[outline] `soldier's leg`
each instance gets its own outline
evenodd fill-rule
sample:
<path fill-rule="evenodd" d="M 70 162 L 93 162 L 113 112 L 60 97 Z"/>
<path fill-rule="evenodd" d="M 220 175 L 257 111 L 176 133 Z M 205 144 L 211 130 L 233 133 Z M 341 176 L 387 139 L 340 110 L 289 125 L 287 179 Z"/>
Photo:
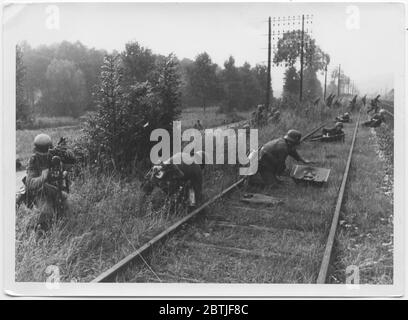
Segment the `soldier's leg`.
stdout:
<path fill-rule="evenodd" d="M 281 182 L 277 177 L 278 172 L 279 170 L 278 166 L 274 163 L 267 163 L 265 166 L 265 164 L 260 167 L 259 170 L 260 175 L 264 183 L 264 184 L 271 185 L 275 185 L 281 183 Z"/>
<path fill-rule="evenodd" d="M 52 225 L 56 217 L 55 216 L 55 211 L 54 206 L 52 202 L 48 200 L 42 200 L 37 203 L 37 206 L 40 213 L 38 217 L 38 220 L 36 224 L 36 231 L 40 233 L 44 233 L 48 231 Z"/>

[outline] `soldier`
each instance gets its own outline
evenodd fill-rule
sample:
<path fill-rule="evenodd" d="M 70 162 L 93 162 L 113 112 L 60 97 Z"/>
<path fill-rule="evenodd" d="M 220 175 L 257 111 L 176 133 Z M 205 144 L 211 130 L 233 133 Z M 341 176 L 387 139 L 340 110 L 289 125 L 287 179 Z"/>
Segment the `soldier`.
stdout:
<path fill-rule="evenodd" d="M 386 111 L 383 109 L 381 109 L 378 113 L 374 114 L 374 116 L 369 120 L 363 123 L 364 126 L 369 127 L 379 127 L 384 121 L 385 123 L 385 115 Z"/>
<path fill-rule="evenodd" d="M 322 131 L 322 136 L 325 137 L 333 136 L 337 135 L 344 134 L 343 130 L 343 123 L 341 122 L 337 122 L 333 128 L 323 128 Z"/>
<path fill-rule="evenodd" d="M 259 152 L 259 158 L 258 169 L 262 179 L 265 184 L 270 184 L 283 183 L 276 177 L 285 171 L 286 167 L 285 162 L 287 157 L 290 156 L 299 161 L 305 164 L 312 163 L 304 159 L 296 152 L 296 146 L 300 144 L 301 136 L 300 132 L 292 129 L 282 138 L 275 139 L 263 145 Z"/>
<path fill-rule="evenodd" d="M 257 106 L 256 117 L 256 123 L 259 127 L 259 125 L 263 125 L 264 121 L 264 105 L 259 105 Z"/>
<path fill-rule="evenodd" d="M 367 114 L 371 112 L 372 111 L 374 111 L 374 114 L 377 114 L 378 113 L 379 105 L 379 99 L 380 95 L 379 96 L 378 94 L 376 98 L 371 100 L 371 105 L 370 109 L 367 110 Z"/>
<path fill-rule="evenodd" d="M 203 126 L 201 125 L 200 120 L 197 120 L 194 126 L 194 128 L 201 131 L 202 129 L 203 131 Z"/>
<path fill-rule="evenodd" d="M 352 112 L 353 112 L 356 106 L 357 100 L 357 96 L 356 94 L 350 102 L 349 106 L 349 110 Z"/>
<path fill-rule="evenodd" d="M 367 95 L 366 93 L 362 99 L 363 105 L 365 108 L 366 104 L 366 99 Z"/>
<path fill-rule="evenodd" d="M 153 190 L 155 186 L 159 186 L 164 191 L 171 195 L 177 192 L 180 188 L 185 186 L 188 184 L 194 192 L 194 201 L 190 204 L 193 206 L 200 204 L 203 198 L 202 193 L 203 176 L 202 171 L 203 170 L 206 156 L 204 152 L 200 151 L 194 155 L 195 161 L 189 165 L 182 159 L 191 156 L 181 152 L 177 153 L 167 160 L 160 164 L 153 166 L 152 168 L 146 176 L 146 180 L 143 186 L 144 196 L 149 195 Z"/>
<path fill-rule="evenodd" d="M 330 108 L 336 95 L 334 94 L 330 94 L 328 98 L 326 99 L 326 103 L 327 107 L 329 107 Z"/>
<path fill-rule="evenodd" d="M 72 152 L 66 149 L 58 149 L 58 153 L 51 157 L 52 152 L 58 148 L 52 149 L 52 142 L 50 137 L 45 134 L 38 134 L 34 140 L 34 153 L 29 160 L 26 179 L 26 190 L 28 203 L 32 201 L 41 211 L 38 223 L 36 227 L 43 232 L 47 230 L 56 214 L 59 218 L 68 208 L 68 184 L 67 173 L 64 169 L 63 164 L 75 164 L 75 157 Z M 63 179 L 64 183 L 65 187 L 63 187 Z"/>

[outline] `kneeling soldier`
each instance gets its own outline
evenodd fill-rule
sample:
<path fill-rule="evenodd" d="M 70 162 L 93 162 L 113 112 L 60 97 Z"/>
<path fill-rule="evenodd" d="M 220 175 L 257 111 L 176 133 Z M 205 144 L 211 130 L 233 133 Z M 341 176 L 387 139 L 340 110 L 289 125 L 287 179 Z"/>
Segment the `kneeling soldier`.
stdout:
<path fill-rule="evenodd" d="M 305 160 L 297 153 L 296 148 L 300 143 L 301 137 L 301 133 L 296 130 L 289 130 L 287 134 L 282 138 L 275 139 L 263 145 L 259 153 L 259 157 L 258 170 L 265 184 L 271 184 L 282 183 L 276 176 L 282 174 L 286 168 L 285 162 L 287 157 L 290 156 L 299 161 L 305 164 L 309 164 L 310 162 Z"/>
<path fill-rule="evenodd" d="M 146 176 L 146 181 L 143 187 L 144 195 L 149 195 L 153 190 L 155 186 L 159 187 L 169 195 L 173 195 L 182 187 L 184 187 L 188 184 L 194 193 L 190 202 L 193 207 L 202 202 L 202 190 L 203 178 L 202 169 L 204 168 L 205 158 L 205 152 L 198 152 L 194 155 L 195 161 L 190 164 L 185 163 L 183 157 L 189 157 L 191 155 L 179 152 L 170 158 L 162 163 L 154 166 L 152 168 Z"/>
<path fill-rule="evenodd" d="M 34 140 L 34 153 L 29 160 L 27 170 L 27 174 L 25 182 L 26 186 L 26 198 L 28 202 L 32 202 L 40 209 L 41 213 L 38 223 L 36 227 L 43 231 L 47 231 L 55 215 L 60 216 L 68 209 L 68 184 L 67 173 L 62 165 L 75 163 L 75 157 L 73 153 L 66 149 L 56 148 L 52 149 L 52 142 L 50 137 L 45 134 L 38 134 Z"/>

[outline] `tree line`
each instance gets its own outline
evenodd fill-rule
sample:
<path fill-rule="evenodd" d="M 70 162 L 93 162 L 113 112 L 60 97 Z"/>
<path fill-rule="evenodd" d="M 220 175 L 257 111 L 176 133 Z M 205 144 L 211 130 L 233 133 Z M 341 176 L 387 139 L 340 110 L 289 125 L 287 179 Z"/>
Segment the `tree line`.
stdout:
<path fill-rule="evenodd" d="M 108 52 L 87 47 L 79 42 L 72 43 L 65 41 L 60 43 L 47 46 L 43 45 L 33 49 L 26 41 L 17 46 L 16 65 L 19 101 L 21 108 L 17 108 L 17 118 L 21 121 L 27 121 L 29 115 L 64 116 L 79 117 L 87 111 L 96 110 L 97 102 L 95 93 L 100 81 L 101 69 Z M 235 61 L 232 56 L 227 59 L 222 68 L 212 61 L 208 53 L 204 52 L 197 55 L 194 60 L 186 59 L 180 60 L 173 55 L 180 81 L 181 107 L 201 107 L 205 110 L 208 106 L 219 105 L 224 112 L 249 109 L 262 102 L 265 96 L 266 76 L 266 67 L 262 65 L 251 66 L 247 63 L 240 67 L 236 66 Z M 163 55 L 157 54 L 135 42 L 128 42 L 122 52 L 112 52 L 120 57 L 124 80 L 127 85 L 136 81 L 141 82 L 149 80 L 158 59 L 163 59 Z"/>

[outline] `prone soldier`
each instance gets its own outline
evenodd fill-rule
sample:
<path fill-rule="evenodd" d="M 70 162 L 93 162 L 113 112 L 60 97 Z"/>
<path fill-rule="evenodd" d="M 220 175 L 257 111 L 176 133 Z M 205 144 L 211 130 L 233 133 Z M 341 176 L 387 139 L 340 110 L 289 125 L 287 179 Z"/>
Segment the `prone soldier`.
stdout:
<path fill-rule="evenodd" d="M 386 111 L 383 109 L 381 109 L 378 113 L 374 114 L 374 116 L 369 120 L 363 123 L 363 126 L 370 127 L 379 127 L 384 121 L 385 123 L 385 115 Z"/>
<path fill-rule="evenodd" d="M 306 164 L 312 163 L 309 161 L 305 160 L 297 153 L 296 148 L 300 143 L 301 139 L 301 133 L 298 131 L 293 129 L 288 131 L 284 137 L 275 139 L 263 145 L 259 152 L 258 163 L 258 170 L 262 179 L 265 184 L 270 184 L 283 183 L 277 177 L 277 175 L 281 175 L 286 169 L 285 161 L 288 156 L 292 157 L 296 160 Z"/>
<path fill-rule="evenodd" d="M 322 131 L 322 135 L 323 137 L 327 137 L 339 135 L 344 134 L 343 130 L 343 123 L 341 122 L 337 122 L 334 127 L 330 128 L 323 128 Z"/>
<path fill-rule="evenodd" d="M 377 95 L 375 99 L 372 99 L 370 103 L 371 107 L 367 110 L 367 114 L 371 112 L 372 111 L 374 111 L 374 114 L 377 114 L 378 113 L 379 105 L 379 99 L 380 95 Z"/>
<path fill-rule="evenodd" d="M 335 120 L 338 122 L 349 122 L 351 121 L 350 114 L 351 113 L 347 112 L 342 115 L 336 117 Z"/>

